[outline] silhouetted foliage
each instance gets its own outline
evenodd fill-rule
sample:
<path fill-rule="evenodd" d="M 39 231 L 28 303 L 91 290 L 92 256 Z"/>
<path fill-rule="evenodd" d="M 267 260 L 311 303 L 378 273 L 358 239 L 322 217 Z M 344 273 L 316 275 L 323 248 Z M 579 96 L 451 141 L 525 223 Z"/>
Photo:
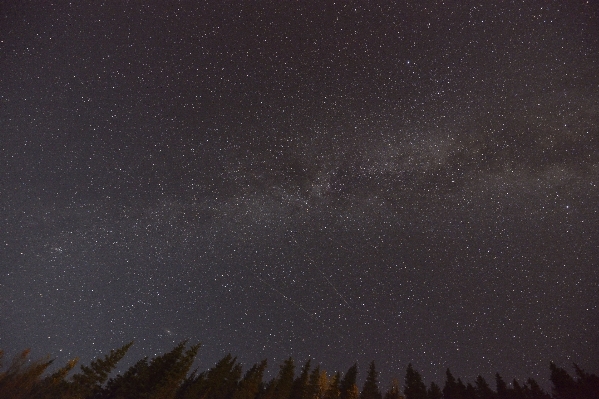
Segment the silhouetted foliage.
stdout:
<path fill-rule="evenodd" d="M 275 390 L 277 383 L 277 381 L 274 377 L 273 379 L 266 383 L 262 383 L 261 382 L 259 391 L 256 397 L 256 399 L 273 399 Z"/>
<path fill-rule="evenodd" d="M 350 399 L 359 399 L 359 397 L 360 393 L 357 385 L 355 384 L 354 384 L 348 389 L 347 394 L 347 398 Z"/>
<path fill-rule="evenodd" d="M 467 383 L 465 388 L 464 395 L 463 395 L 465 399 L 477 399 L 476 394 L 475 388 L 473 387 L 471 383 Z"/>
<path fill-rule="evenodd" d="M 255 399 L 260 389 L 264 372 L 267 366 L 267 361 L 263 360 L 260 364 L 255 365 L 247 371 L 244 377 L 241 381 L 238 388 L 233 395 L 233 399 Z"/>
<path fill-rule="evenodd" d="M 337 372 L 332 378 L 326 391 L 325 390 L 324 399 L 339 399 L 340 397 L 340 385 L 341 377 L 339 372 Z"/>
<path fill-rule="evenodd" d="M 354 393 L 354 385 L 357 389 L 357 383 L 356 385 L 357 377 L 357 364 L 352 365 L 346 373 L 341 381 L 340 386 L 340 399 L 350 399 L 350 394 L 353 395 Z"/>
<path fill-rule="evenodd" d="M 378 387 L 378 374 L 376 370 L 375 363 L 376 362 L 372 361 L 369 366 L 369 370 L 361 393 L 360 395 L 360 399 L 382 399 L 381 393 Z"/>
<path fill-rule="evenodd" d="M 185 341 L 174 347 L 171 351 L 150 360 L 144 358 L 138 361 L 123 373 L 108 379 L 111 372 L 131 347 L 130 343 L 91 362 L 89 366 L 82 366 L 80 371 L 69 377 L 78 360 L 74 359 L 47 376 L 42 376 L 53 362 L 47 356 L 35 361 L 29 359 L 30 351 L 26 350 L 17 354 L 7 366 L 3 368 L 4 352 L 0 349 L 0 399 L 215 399 L 383 399 L 378 385 L 378 374 L 373 361 L 370 365 L 361 394 L 357 385 L 357 364 L 352 365 L 343 377 L 338 372 L 329 378 L 320 365 L 311 370 L 311 361 L 306 362 L 296 379 L 294 360 L 289 358 L 282 363 L 277 377 L 266 383 L 262 381 L 267 365 L 266 360 L 254 365 L 242 376 L 242 367 L 230 353 L 205 372 L 189 371 L 200 348 L 199 344 L 189 347 Z M 583 370 L 574 364 L 574 376 L 551 362 L 550 366 L 552 389 L 552 395 L 544 392 L 536 381 L 530 378 L 523 383 L 514 380 L 508 385 L 499 374 L 495 375 L 496 391 L 492 390 L 484 378 L 479 375 L 473 383 L 465 383 L 459 378 L 455 378 L 447 368 L 443 391 L 434 381 L 427 390 L 421 375 L 409 364 L 405 374 L 404 398 L 398 382 L 395 378 L 385 394 L 384 399 L 599 399 L 599 377 Z"/>
<path fill-rule="evenodd" d="M 294 379 L 295 367 L 293 359 L 290 357 L 280 366 L 280 370 L 275 386 L 273 394 L 273 399 L 286 399 L 290 398 L 290 395 L 293 388 L 294 383 Z"/>
<path fill-rule="evenodd" d="M 309 359 L 303 367 L 299 376 L 294 380 L 289 398 L 290 399 L 307 399 L 308 393 L 308 386 L 310 373 L 311 360 Z"/>
<path fill-rule="evenodd" d="M 530 377 L 527 381 L 529 388 L 530 386 L 529 398 L 532 399 L 550 399 L 551 397 L 549 394 L 543 391 L 535 380 L 531 378 Z"/>
<path fill-rule="evenodd" d="M 475 384 L 475 390 L 476 398 L 479 399 L 493 399 L 494 395 L 494 393 L 484 378 L 480 375 L 476 377 Z"/>
<path fill-rule="evenodd" d="M 28 349 L 23 351 L 14 357 L 8 369 L 0 374 L 0 398 L 25 398 L 30 396 L 37 385 L 39 384 L 41 376 L 52 361 L 46 358 L 35 361 L 27 365 L 30 350 Z M 1 351 L 0 355 L 4 355 Z"/>
<path fill-rule="evenodd" d="M 440 387 L 434 382 L 431 382 L 430 386 L 427 391 L 427 398 L 430 399 L 441 399 L 443 398 L 443 394 Z"/>
<path fill-rule="evenodd" d="M 305 393 L 304 399 L 323 399 L 325 393 L 328 387 L 329 382 L 325 371 L 321 369 L 319 364 L 318 366 L 314 368 L 310 374 L 307 389 Z"/>
<path fill-rule="evenodd" d="M 508 390 L 507 385 L 499 373 L 496 373 L 495 378 L 496 382 L 496 386 L 497 398 L 500 399 L 508 399 Z"/>
<path fill-rule="evenodd" d="M 444 399 L 463 399 L 457 382 L 448 368 L 446 371 L 446 378 L 445 385 L 443 389 L 443 395 Z"/>
<path fill-rule="evenodd" d="M 577 377 L 576 381 L 565 369 L 556 366 L 553 362 L 549 364 L 551 373 L 550 379 L 553 384 L 552 392 L 555 399 L 572 399 L 576 398 L 583 399 L 595 399 L 599 398 L 599 379 L 596 375 L 587 373 L 575 364 L 573 364 Z"/>
<path fill-rule="evenodd" d="M 402 399 L 403 397 L 401 393 L 400 385 L 398 380 L 394 378 L 391 383 L 391 384 L 389 388 L 386 392 L 384 398 L 385 399 Z"/>
<path fill-rule="evenodd" d="M 407 368 L 405 379 L 404 392 L 406 399 L 427 399 L 427 393 L 426 386 L 422 380 L 422 378 L 418 371 L 414 370 L 410 362 Z"/>
<path fill-rule="evenodd" d="M 457 380 L 457 384 L 458 396 L 460 398 L 466 399 L 466 386 L 459 377 Z"/>
<path fill-rule="evenodd" d="M 31 394 L 31 397 L 38 399 L 48 399 L 60 397 L 62 392 L 68 391 L 68 384 L 66 377 L 76 365 L 79 360 L 76 358 L 71 360 L 64 366 L 42 380 L 34 389 Z"/>
<path fill-rule="evenodd" d="M 177 398 L 186 399 L 206 397 L 213 399 L 231 399 L 238 387 L 238 384 L 242 374 L 242 366 L 236 363 L 236 358 L 233 358 L 231 354 L 227 354 L 224 358 L 220 360 L 217 364 L 206 373 L 202 373 L 196 377 L 194 373 L 183 382 L 177 393 Z"/>
<path fill-rule="evenodd" d="M 111 371 L 115 368 L 117 363 L 123 358 L 133 342 L 131 342 L 118 349 L 112 351 L 102 359 L 97 359 L 91 362 L 90 366 L 81 366 L 81 372 L 76 374 L 72 378 L 72 383 L 68 389 L 74 397 L 86 398 L 91 396 L 95 396 L 100 394 L 103 385 L 106 381 Z"/>

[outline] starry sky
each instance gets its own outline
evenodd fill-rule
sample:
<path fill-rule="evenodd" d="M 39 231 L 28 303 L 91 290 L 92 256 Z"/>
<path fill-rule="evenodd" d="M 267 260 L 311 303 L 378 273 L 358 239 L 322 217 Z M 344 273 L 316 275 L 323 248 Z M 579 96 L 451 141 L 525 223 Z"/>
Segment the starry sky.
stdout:
<path fill-rule="evenodd" d="M 246 366 L 268 357 L 271 377 L 288 355 L 301 364 L 311 357 L 330 373 L 358 362 L 360 382 L 371 359 L 376 361 L 383 389 L 411 363 L 429 381 L 443 383 L 445 367 L 466 381 L 500 372 L 506 380 L 534 377 L 547 382 L 550 360 L 568 368 L 573 361 L 593 373 L 599 369 L 599 3 L 592 1 L 230 1 L 1 2 L 0 16 L 0 346 L 10 354 L 31 346 L 34 358 L 50 353 L 59 365 L 78 355 L 84 364 L 134 339 L 135 343 L 122 364 L 167 351 L 183 339 L 202 343 L 197 362 L 205 370 L 230 351 Z"/>

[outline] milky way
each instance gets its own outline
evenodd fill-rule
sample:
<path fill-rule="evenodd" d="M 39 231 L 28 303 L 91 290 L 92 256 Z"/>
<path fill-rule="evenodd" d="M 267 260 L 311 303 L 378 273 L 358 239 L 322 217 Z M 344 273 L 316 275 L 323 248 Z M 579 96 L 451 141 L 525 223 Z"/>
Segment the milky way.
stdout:
<path fill-rule="evenodd" d="M 430 381 L 442 383 L 445 367 L 468 382 L 480 374 L 491 380 L 498 370 L 506 379 L 534 377 L 546 382 L 550 360 L 569 367 L 572 361 L 593 372 L 599 370 L 599 186 L 599 8 L 593 2 L 523 1 L 457 4 L 427 1 L 395 5 L 358 2 L 214 2 L 202 5 L 174 2 L 138 4 L 11 4 L 1 7 L 0 42 L 0 190 L 2 194 L 0 346 L 10 353 L 31 346 L 34 356 L 49 353 L 60 363 L 79 355 L 84 363 L 132 340 L 136 341 L 125 361 L 166 351 L 183 339 L 203 343 L 198 362 L 205 369 L 229 351 L 247 365 L 268 357 L 270 374 L 289 355 L 301 363 L 311 357 L 329 372 L 344 371 L 356 361 L 362 373 L 373 358 L 382 372 L 381 385 L 403 374 L 409 361 Z"/>

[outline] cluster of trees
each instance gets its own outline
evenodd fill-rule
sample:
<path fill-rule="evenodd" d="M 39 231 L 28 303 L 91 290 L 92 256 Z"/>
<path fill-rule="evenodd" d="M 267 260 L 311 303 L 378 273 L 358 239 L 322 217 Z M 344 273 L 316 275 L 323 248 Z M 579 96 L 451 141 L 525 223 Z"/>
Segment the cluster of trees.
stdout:
<path fill-rule="evenodd" d="M 355 363 L 345 374 L 337 373 L 331 376 L 318 365 L 312 368 L 311 360 L 302 366 L 297 376 L 293 359 L 289 358 L 281 365 L 277 377 L 267 382 L 262 380 L 267 366 L 266 359 L 256 364 L 243 373 L 242 366 L 229 353 L 212 368 L 204 372 L 189 372 L 200 346 L 196 345 L 188 347 L 186 342 L 182 342 L 169 352 L 151 359 L 143 358 L 122 374 L 109 378 L 113 369 L 126 353 L 132 342 L 103 357 L 95 360 L 88 366 L 82 366 L 79 372 L 69 376 L 77 362 L 76 358 L 53 373 L 46 375 L 46 370 L 53 363 L 48 357 L 31 362 L 28 349 L 16 356 L 5 369 L 2 364 L 4 352 L 0 351 L 0 399 L 40 398 L 85 399 L 137 398 L 152 399 L 393 399 L 599 399 L 599 377 L 588 373 L 574 365 L 576 376 L 572 376 L 565 370 L 550 363 L 552 390 L 551 395 L 543 391 L 534 379 L 521 384 L 515 379 L 509 387 L 498 373 L 495 377 L 495 391 L 491 388 L 482 376 L 478 376 L 473 384 L 462 382 L 460 378 L 455 378 L 448 369 L 446 373 L 446 380 L 443 389 L 433 382 L 427 387 L 418 371 L 408 365 L 402 390 L 399 381 L 394 380 L 384 394 L 379 388 L 378 375 L 374 362 L 370 364 L 365 382 L 361 390 L 357 386 L 358 369 Z"/>

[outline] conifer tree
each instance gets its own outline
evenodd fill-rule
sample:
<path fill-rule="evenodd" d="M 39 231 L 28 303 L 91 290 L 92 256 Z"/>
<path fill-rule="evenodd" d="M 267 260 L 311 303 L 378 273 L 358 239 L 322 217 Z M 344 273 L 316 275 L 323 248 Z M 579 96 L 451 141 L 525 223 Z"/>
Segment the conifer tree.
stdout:
<path fill-rule="evenodd" d="M 320 386 L 319 382 L 320 380 L 320 365 L 318 365 L 310 372 L 307 385 L 305 392 L 304 399 L 318 399 L 319 392 Z"/>
<path fill-rule="evenodd" d="M 431 382 L 430 386 L 427 391 L 427 399 L 441 399 L 443 398 L 443 394 L 440 388 L 435 382 Z"/>
<path fill-rule="evenodd" d="M 536 381 L 530 377 L 527 381 L 527 382 L 530 388 L 530 393 L 529 395 L 530 399 L 549 399 L 552 397 L 544 391 L 542 389 Z"/>
<path fill-rule="evenodd" d="M 459 398 L 466 399 L 466 386 L 459 377 L 457 380 L 457 395 Z"/>
<path fill-rule="evenodd" d="M 321 372 L 320 365 L 316 366 L 310 374 L 307 388 L 306 393 L 305 399 L 322 399 L 322 396 L 326 390 L 327 386 L 327 381 L 326 372 Z"/>
<path fill-rule="evenodd" d="M 467 383 L 465 387 L 463 397 L 464 395 L 464 399 L 477 399 L 476 392 L 474 387 L 471 383 Z"/>
<path fill-rule="evenodd" d="M 197 370 L 186 378 L 199 348 L 199 344 L 187 349 L 185 340 L 169 352 L 148 361 L 147 357 L 138 361 L 123 374 L 112 378 L 105 384 L 109 374 L 130 347 L 130 343 L 91 363 L 70 379 L 66 377 L 77 363 L 77 359 L 71 360 L 63 367 L 45 377 L 41 377 L 52 361 L 47 358 L 31 362 L 28 358 L 29 349 L 18 354 L 6 370 L 1 369 L 4 352 L 0 349 L 0 399 L 126 399 L 130 398 L 157 399 L 375 399 L 382 399 L 378 384 L 378 374 L 373 360 L 370 364 L 362 392 L 357 388 L 357 364 L 352 365 L 342 380 L 339 372 L 330 378 L 319 366 L 310 370 L 311 361 L 306 362 L 298 377 L 294 378 L 295 365 L 292 358 L 287 359 L 281 366 L 277 377 L 266 384 L 261 381 L 267 364 L 265 360 L 249 369 L 242 379 L 242 367 L 230 353 L 208 371 L 197 374 Z M 473 384 L 456 380 L 448 368 L 443 392 L 433 381 L 427 390 L 419 373 L 409 364 L 406 373 L 404 390 L 405 398 L 401 395 L 398 381 L 394 380 L 385 394 L 386 399 L 599 399 L 599 377 L 586 372 L 574 364 L 575 376 L 571 376 L 567 371 L 550 363 L 553 397 L 543 391 L 535 380 L 529 378 L 525 384 L 514 379 L 510 388 L 498 372 L 495 376 L 497 393 L 492 390 L 480 374 Z"/>
<path fill-rule="evenodd" d="M 599 377 L 593 374 L 586 373 L 575 364 L 573 365 L 576 373 L 577 378 L 575 379 L 564 369 L 556 366 L 554 363 L 550 363 L 550 368 L 551 372 L 550 379 L 553 385 L 552 390 L 553 398 L 558 399 L 599 399 Z"/>
<path fill-rule="evenodd" d="M 29 398 L 36 386 L 40 381 L 40 377 L 52 362 L 47 357 L 31 362 L 29 360 L 30 349 L 23 351 L 14 357 L 8 369 L 4 372 L 0 373 L 0 398 L 12 399 Z M 28 362 L 31 364 L 26 365 Z"/>
<path fill-rule="evenodd" d="M 331 380 L 328 376 L 326 370 L 320 370 L 318 382 L 318 387 L 317 398 L 315 399 L 323 399 L 326 392 L 329 386 L 330 386 Z"/>
<path fill-rule="evenodd" d="M 302 368 L 300 375 L 294 380 L 289 398 L 292 399 L 307 399 L 308 393 L 308 389 L 310 374 L 311 360 L 309 359 Z"/>
<path fill-rule="evenodd" d="M 427 393 L 426 386 L 422 380 L 422 378 L 418 371 L 414 370 L 410 362 L 407 368 L 405 379 L 404 394 L 407 399 L 427 399 Z"/>
<path fill-rule="evenodd" d="M 599 399 L 599 376 L 592 374 L 586 372 L 580 368 L 575 364 L 573 364 L 577 378 L 576 382 L 579 394 L 583 397 L 590 399 Z"/>
<path fill-rule="evenodd" d="M 339 399 L 340 397 L 340 381 L 341 377 L 339 372 L 337 372 L 332 378 L 326 391 L 324 395 L 324 399 Z"/>
<path fill-rule="evenodd" d="M 577 399 L 577 394 L 576 383 L 574 380 L 565 369 L 558 367 L 552 362 L 550 364 L 550 372 L 551 370 L 550 381 L 552 382 L 553 386 L 552 390 L 554 398 L 559 399 Z"/>
<path fill-rule="evenodd" d="M 256 394 L 256 399 L 274 399 L 275 391 L 277 383 L 277 380 L 275 377 L 266 383 L 261 383 L 259 391 L 257 395 Z"/>
<path fill-rule="evenodd" d="M 147 382 L 148 358 L 144 357 L 131 366 L 123 375 L 118 375 L 108 381 L 102 395 L 102 398 L 122 398 L 133 397 L 133 395 L 138 394 L 143 397 L 147 390 L 144 388 Z"/>
<path fill-rule="evenodd" d="M 496 373 L 495 377 L 496 381 L 496 386 L 497 398 L 500 399 L 507 399 L 509 395 L 508 389 L 507 385 L 499 373 Z"/>
<path fill-rule="evenodd" d="M 378 387 L 378 374 L 376 370 L 375 363 L 373 360 L 370 364 L 369 369 L 362 391 L 360 395 L 360 399 L 382 399 L 381 393 Z"/>
<path fill-rule="evenodd" d="M 494 395 L 494 393 L 484 378 L 480 375 L 478 375 L 475 381 L 475 386 L 474 388 L 476 393 L 476 397 L 479 399 L 493 399 Z"/>
<path fill-rule="evenodd" d="M 355 384 L 353 384 L 347 391 L 347 398 L 350 399 L 359 399 L 360 394 L 358 386 Z"/>
<path fill-rule="evenodd" d="M 64 392 L 68 391 L 69 385 L 66 378 L 69 373 L 76 365 L 78 361 L 78 357 L 67 362 L 67 364 L 50 375 L 45 377 L 40 383 L 35 386 L 32 392 L 31 397 L 38 399 L 52 399 L 61 397 Z"/>
<path fill-rule="evenodd" d="M 142 359 L 129 368 L 123 375 L 119 375 L 109 381 L 100 396 L 104 398 L 129 398 L 170 399 L 175 397 L 191 366 L 199 349 L 199 344 L 192 346 L 185 351 L 186 341 L 182 341 L 169 352 L 155 358 L 148 362 L 147 358 Z"/>
<path fill-rule="evenodd" d="M 521 386 L 516 379 L 513 379 L 512 383 L 512 387 L 513 388 L 509 389 L 510 393 L 509 395 L 511 399 L 526 399 L 525 393 L 526 389 L 526 384 L 523 385 L 525 386 Z"/>
<path fill-rule="evenodd" d="M 218 362 L 216 366 L 207 373 L 206 378 L 206 382 L 208 389 L 207 396 L 213 399 L 230 399 L 236 389 L 242 373 L 241 365 L 236 363 L 236 359 L 231 354 L 227 354 L 222 360 Z"/>
<path fill-rule="evenodd" d="M 207 373 L 203 373 L 196 377 L 194 374 L 186 379 L 180 388 L 179 386 L 177 397 L 185 399 L 189 398 L 206 397 L 214 399 L 230 399 L 237 388 L 238 383 L 241 376 L 241 366 L 236 363 L 236 359 L 231 354 L 227 354 L 212 368 Z"/>
<path fill-rule="evenodd" d="M 384 399 L 403 399 L 403 397 L 401 393 L 400 385 L 399 381 L 395 378 L 393 378 L 390 386 L 386 392 L 384 396 Z"/>
<path fill-rule="evenodd" d="M 179 387 L 185 378 L 195 358 L 200 347 L 199 343 L 186 350 L 184 354 L 180 355 L 176 358 L 171 359 L 170 366 L 165 366 L 162 373 L 158 372 L 158 382 L 154 392 L 150 397 L 154 399 L 170 399 L 174 398 Z M 185 340 L 183 344 L 187 344 Z M 150 364 L 150 368 L 152 368 L 152 364 Z"/>
<path fill-rule="evenodd" d="M 449 369 L 446 370 L 446 379 L 445 384 L 443 390 L 443 395 L 444 399 L 463 399 L 460 393 L 460 390 L 458 384 Z"/>
<path fill-rule="evenodd" d="M 203 372 L 199 374 L 197 369 L 196 369 L 184 379 L 179 386 L 175 395 L 176 399 L 184 399 L 189 397 L 193 397 L 198 395 L 197 390 L 205 382 L 207 372 Z"/>
<path fill-rule="evenodd" d="M 251 369 L 247 371 L 244 377 L 241 381 L 238 388 L 233 395 L 232 399 L 255 399 L 259 391 L 263 376 L 265 370 L 267 366 L 267 361 L 263 360 L 260 364 L 255 364 Z"/>
<path fill-rule="evenodd" d="M 99 394 L 110 373 L 116 365 L 125 355 L 133 343 L 133 341 L 116 350 L 113 350 L 103 358 L 99 358 L 91 362 L 90 366 L 81 366 L 81 371 L 73 376 L 71 385 L 69 391 L 76 397 L 85 398 L 94 395 Z"/>
<path fill-rule="evenodd" d="M 357 364 L 350 367 L 344 376 L 340 383 L 340 399 L 349 399 L 349 393 L 352 389 L 355 384 L 357 388 L 356 379 L 357 381 Z"/>
<path fill-rule="evenodd" d="M 274 388 L 273 397 L 275 399 L 289 399 L 294 383 L 294 377 L 295 367 L 293 359 L 290 356 L 280 367 L 280 371 L 277 378 L 276 384 Z"/>

